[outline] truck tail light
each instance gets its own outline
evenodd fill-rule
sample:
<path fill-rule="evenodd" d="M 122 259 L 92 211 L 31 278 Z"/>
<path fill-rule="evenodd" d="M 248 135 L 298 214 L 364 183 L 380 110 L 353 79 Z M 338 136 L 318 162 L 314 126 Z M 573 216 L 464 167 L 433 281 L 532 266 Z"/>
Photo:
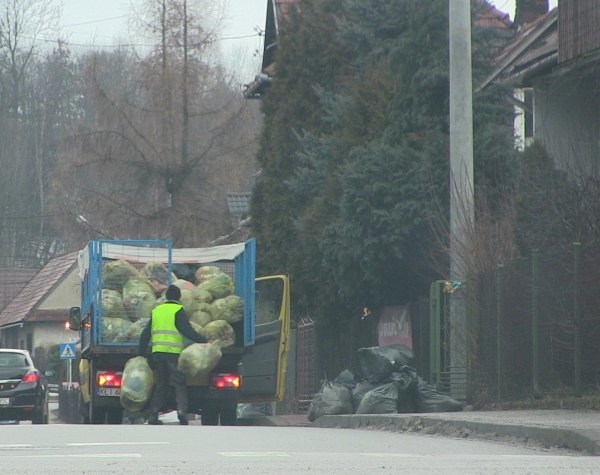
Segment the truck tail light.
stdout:
<path fill-rule="evenodd" d="M 232 374 L 212 374 L 210 380 L 210 387 L 216 389 L 240 389 L 242 382 L 240 375 Z"/>
<path fill-rule="evenodd" d="M 98 387 L 109 388 L 120 388 L 122 383 L 122 372 L 98 371 L 97 374 L 97 383 Z"/>

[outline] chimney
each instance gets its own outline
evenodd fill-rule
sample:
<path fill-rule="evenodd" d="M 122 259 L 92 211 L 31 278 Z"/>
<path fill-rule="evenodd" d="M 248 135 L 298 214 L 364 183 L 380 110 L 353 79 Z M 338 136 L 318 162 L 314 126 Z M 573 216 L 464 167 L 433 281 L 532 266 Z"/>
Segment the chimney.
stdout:
<path fill-rule="evenodd" d="M 549 0 L 516 0 L 516 4 L 515 23 L 522 26 L 532 22 L 549 12 Z"/>

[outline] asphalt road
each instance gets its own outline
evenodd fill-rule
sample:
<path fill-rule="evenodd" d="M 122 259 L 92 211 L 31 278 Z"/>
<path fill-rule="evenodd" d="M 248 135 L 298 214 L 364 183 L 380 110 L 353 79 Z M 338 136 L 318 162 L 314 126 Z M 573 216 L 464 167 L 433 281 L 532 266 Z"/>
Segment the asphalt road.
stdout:
<path fill-rule="evenodd" d="M 160 426 L 136 425 L 106 426 L 52 424 L 44 426 L 21 424 L 0 428 L 0 465 L 2 474 L 125 474 L 129 475 L 200 474 L 326 474 L 355 475 L 378 474 L 443 474 L 447 475 L 492 474 L 581 474 L 600 473 L 600 457 L 567 454 L 559 451 L 546 451 L 486 442 L 403 434 L 394 432 L 306 427 L 215 427 L 166 425 Z"/>

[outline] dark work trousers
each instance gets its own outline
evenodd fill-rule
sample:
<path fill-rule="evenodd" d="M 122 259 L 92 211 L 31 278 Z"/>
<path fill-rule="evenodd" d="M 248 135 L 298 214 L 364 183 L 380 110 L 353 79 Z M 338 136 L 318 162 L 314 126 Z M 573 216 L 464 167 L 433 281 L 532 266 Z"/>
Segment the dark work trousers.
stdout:
<path fill-rule="evenodd" d="M 186 385 L 186 376 L 177 369 L 178 354 L 156 352 L 152 354 L 153 362 L 158 374 L 158 382 L 154 389 L 150 405 L 150 414 L 157 414 L 162 406 L 165 400 L 169 385 L 169 379 L 173 382 L 175 389 L 175 395 L 177 411 L 182 412 L 187 412 L 188 404 Z"/>

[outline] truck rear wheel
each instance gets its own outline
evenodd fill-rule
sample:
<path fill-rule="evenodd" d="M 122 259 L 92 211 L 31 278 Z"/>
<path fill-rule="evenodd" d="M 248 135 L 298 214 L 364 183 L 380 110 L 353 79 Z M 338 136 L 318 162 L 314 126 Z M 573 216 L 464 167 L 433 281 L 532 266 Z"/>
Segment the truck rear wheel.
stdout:
<path fill-rule="evenodd" d="M 237 417 L 237 413 L 236 409 L 229 409 L 225 410 L 221 410 L 220 413 L 220 424 L 223 426 L 234 426 L 236 425 Z"/>
<path fill-rule="evenodd" d="M 219 412 L 214 409 L 202 409 L 201 416 L 201 421 L 202 425 L 209 426 L 214 426 L 218 425 L 219 417 Z"/>
<path fill-rule="evenodd" d="M 106 423 L 108 424 L 117 425 L 122 423 L 123 419 L 123 410 L 119 408 L 109 408 L 108 410 L 107 408 Z"/>
<path fill-rule="evenodd" d="M 89 415 L 90 413 L 89 408 L 89 404 L 84 402 L 83 396 L 80 392 L 79 397 L 79 413 L 81 417 L 81 423 L 84 424 L 90 424 L 90 419 Z"/>
<path fill-rule="evenodd" d="M 91 424 L 104 424 L 106 421 L 106 414 L 107 416 L 106 408 L 104 408 L 94 407 L 91 403 L 90 406 L 90 420 Z"/>

